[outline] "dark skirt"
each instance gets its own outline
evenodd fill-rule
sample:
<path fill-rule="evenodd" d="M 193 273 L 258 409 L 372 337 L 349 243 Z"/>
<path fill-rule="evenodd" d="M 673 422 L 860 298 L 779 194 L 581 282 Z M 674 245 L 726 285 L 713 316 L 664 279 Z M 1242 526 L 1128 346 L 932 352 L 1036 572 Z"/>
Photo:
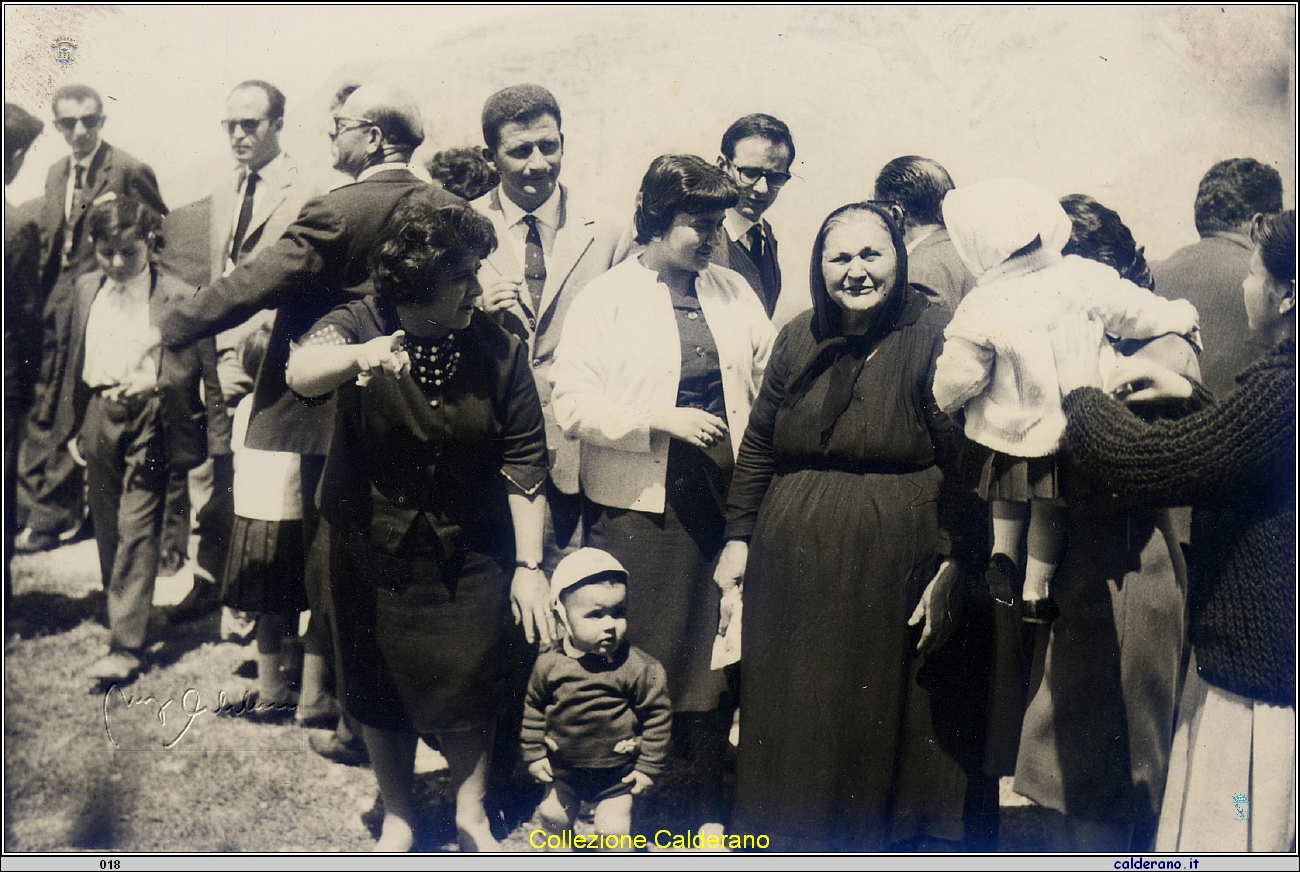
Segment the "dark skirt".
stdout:
<path fill-rule="evenodd" d="M 424 734 L 485 728 L 496 717 L 504 687 L 504 637 L 510 623 L 509 576 L 493 558 L 475 551 L 444 561 L 433 542 L 423 542 L 418 530 L 409 534 L 399 557 L 377 551 L 358 530 L 331 528 L 331 588 L 335 620 L 341 697 L 347 713 L 366 725 L 383 729 Z"/>
<path fill-rule="evenodd" d="M 304 587 L 305 553 L 301 521 L 264 521 L 235 516 L 223 576 L 222 600 L 225 605 L 236 610 L 282 614 L 298 613 L 309 608 Z"/>
<path fill-rule="evenodd" d="M 712 645 L 718 629 L 720 592 L 712 578 L 722 546 L 725 521 L 719 503 L 730 475 L 731 443 L 725 439 L 706 454 L 674 440 L 670 446 L 667 468 L 668 496 L 664 514 L 593 505 L 587 524 L 586 545 L 610 552 L 629 572 L 627 609 L 628 641 L 659 661 L 665 668 L 674 711 L 714 711 L 727 685 L 723 671 L 711 669 Z"/>
<path fill-rule="evenodd" d="M 985 460 L 978 487 L 978 496 L 987 501 L 999 500 L 1022 503 L 1040 499 L 1053 500 L 1061 497 L 1057 459 L 1054 455 L 1031 458 L 1021 458 L 993 451 Z"/>

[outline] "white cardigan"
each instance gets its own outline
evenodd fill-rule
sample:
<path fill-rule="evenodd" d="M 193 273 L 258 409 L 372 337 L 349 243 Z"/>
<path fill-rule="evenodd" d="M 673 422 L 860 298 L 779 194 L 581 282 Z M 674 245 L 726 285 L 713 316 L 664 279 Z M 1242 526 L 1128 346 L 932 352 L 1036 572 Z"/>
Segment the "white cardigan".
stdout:
<path fill-rule="evenodd" d="M 633 256 L 588 284 L 574 301 L 567 316 L 550 374 L 556 420 L 567 436 L 581 439 L 580 479 L 584 493 L 596 504 L 656 513 L 664 512 L 666 468 L 670 436 L 649 429 L 652 416 L 677 406 L 681 364 L 680 340 L 669 288 Z M 729 434 L 734 452 L 738 450 L 776 335 L 756 294 L 740 274 L 713 264 L 697 275 L 696 292 L 718 350 Z"/>

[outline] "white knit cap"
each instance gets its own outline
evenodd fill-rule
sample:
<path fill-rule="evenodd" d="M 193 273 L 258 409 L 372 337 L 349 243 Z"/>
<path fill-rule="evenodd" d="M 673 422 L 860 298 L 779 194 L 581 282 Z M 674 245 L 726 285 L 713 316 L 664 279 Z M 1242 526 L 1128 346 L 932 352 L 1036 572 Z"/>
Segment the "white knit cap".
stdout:
<path fill-rule="evenodd" d="M 625 568 L 609 553 L 596 548 L 584 547 L 570 554 L 561 560 L 551 578 L 551 594 L 554 603 L 559 603 L 561 594 L 566 590 L 596 575 L 617 574 L 625 584 L 629 574 Z"/>
<path fill-rule="evenodd" d="M 976 278 L 1000 264 L 1038 237 L 1045 251 L 1059 254 L 1070 239 L 1071 221 L 1059 203 L 1046 191 L 1033 183 L 1017 178 L 995 178 L 952 189 L 944 198 L 942 209 L 948 233 L 961 259 Z"/>

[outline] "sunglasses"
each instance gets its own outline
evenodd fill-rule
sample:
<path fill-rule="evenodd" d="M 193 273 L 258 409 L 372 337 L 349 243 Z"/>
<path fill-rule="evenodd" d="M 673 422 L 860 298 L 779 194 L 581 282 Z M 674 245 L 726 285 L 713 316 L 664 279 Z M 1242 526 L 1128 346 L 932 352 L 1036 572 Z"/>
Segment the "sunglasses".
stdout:
<path fill-rule="evenodd" d="M 368 119 L 358 118 L 349 118 L 336 116 L 334 119 L 334 128 L 330 135 L 330 139 L 335 139 L 343 133 L 352 130 L 370 126 L 375 126 L 375 122 Z"/>
<path fill-rule="evenodd" d="M 760 179 L 766 178 L 768 187 L 774 190 L 780 188 L 790 181 L 792 177 L 790 173 L 767 170 L 756 167 L 743 166 L 732 164 L 743 184 L 750 186 L 756 185 Z"/>
<path fill-rule="evenodd" d="M 70 133 L 74 131 L 79 123 L 83 125 L 86 130 L 92 130 L 98 128 L 103 122 L 104 116 L 100 114 L 91 114 L 89 115 L 74 117 L 61 117 L 54 120 L 55 126 L 59 128 L 62 132 Z"/>
<path fill-rule="evenodd" d="M 260 128 L 260 126 L 269 119 L 261 119 L 245 118 L 243 119 L 226 119 L 220 122 L 230 136 L 235 135 L 236 129 L 240 129 L 246 135 L 255 135 Z"/>

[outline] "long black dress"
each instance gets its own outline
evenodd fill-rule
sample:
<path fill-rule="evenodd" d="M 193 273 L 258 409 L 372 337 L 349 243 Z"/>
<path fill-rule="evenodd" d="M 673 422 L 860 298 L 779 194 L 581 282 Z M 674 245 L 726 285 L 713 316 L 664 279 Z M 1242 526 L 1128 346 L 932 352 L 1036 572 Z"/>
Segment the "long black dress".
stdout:
<path fill-rule="evenodd" d="M 336 430 L 320 487 L 321 514 L 330 526 L 331 584 L 336 619 L 342 699 L 349 714 L 371 727 L 426 733 L 485 728 L 497 712 L 504 676 L 502 641 L 510 624 L 509 587 L 515 560 L 514 532 L 507 499 L 507 479 L 528 494 L 545 484 L 548 466 L 541 407 L 523 345 L 476 310 L 468 328 L 455 334 L 455 374 L 436 386 L 430 363 L 425 384 L 419 383 L 421 363 L 399 380 L 376 378 L 363 388 L 350 381 L 339 389 Z M 312 328 L 305 342 L 363 343 L 399 328 L 396 315 L 369 298 L 339 306 Z"/>
<path fill-rule="evenodd" d="M 940 420 L 929 390 L 932 362 L 940 350 L 945 315 L 911 291 L 893 326 L 868 353 L 846 407 L 823 442 L 820 416 L 835 367 L 823 370 L 792 405 L 786 402 L 791 380 L 819 353 L 809 312 L 795 319 L 780 334 L 741 448 L 729 497 L 727 537 L 751 539 L 744 588 L 741 735 L 734 831 L 769 834 L 774 848 L 789 850 L 877 850 L 919 835 L 961 841 L 966 783 L 961 757 L 971 758 L 970 732 L 936 688 L 951 686 L 951 644 L 926 658 L 915 654 L 921 627 L 908 628 L 908 619 L 953 541 L 940 523 L 942 474 L 938 462 L 955 431 Z"/>

